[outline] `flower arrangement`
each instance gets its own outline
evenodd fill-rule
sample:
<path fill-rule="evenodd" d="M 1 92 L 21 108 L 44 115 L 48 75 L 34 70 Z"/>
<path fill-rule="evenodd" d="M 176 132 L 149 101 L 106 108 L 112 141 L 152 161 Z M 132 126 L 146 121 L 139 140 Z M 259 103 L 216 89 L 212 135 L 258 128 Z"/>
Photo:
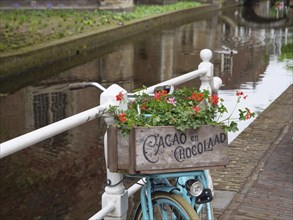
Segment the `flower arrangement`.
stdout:
<path fill-rule="evenodd" d="M 119 129 L 121 129 L 123 134 L 127 135 L 130 133 L 132 126 L 150 127 L 151 126 L 175 126 L 175 128 L 182 131 L 191 128 L 196 129 L 203 125 L 221 125 L 226 132 L 230 131 L 234 132 L 238 130 L 236 120 L 247 120 L 255 116 L 255 113 L 251 112 L 249 108 L 239 109 L 239 119 L 232 118 L 232 114 L 236 109 L 239 102 L 248 97 L 241 91 L 236 91 L 237 101 L 235 107 L 229 116 L 225 119 L 220 119 L 223 114 L 229 110 L 224 106 L 223 101 L 218 95 L 211 94 L 206 90 L 201 92 L 193 88 L 184 87 L 180 89 L 175 89 L 173 93 L 169 95 L 166 90 L 157 91 L 153 96 L 142 92 L 135 96 L 135 101 L 128 103 L 128 110 L 121 110 L 116 106 L 111 106 L 108 111 L 108 112 L 112 113 L 116 122 L 115 126 Z M 116 100 L 120 102 L 126 102 L 122 92 L 116 95 Z"/>

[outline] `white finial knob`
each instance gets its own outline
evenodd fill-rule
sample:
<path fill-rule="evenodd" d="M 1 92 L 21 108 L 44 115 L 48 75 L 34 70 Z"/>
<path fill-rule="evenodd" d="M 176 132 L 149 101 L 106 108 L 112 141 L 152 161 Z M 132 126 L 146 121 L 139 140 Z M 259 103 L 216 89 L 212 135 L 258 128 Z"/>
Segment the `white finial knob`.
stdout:
<path fill-rule="evenodd" d="M 200 58 L 201 58 L 203 62 L 209 62 L 211 60 L 212 56 L 212 51 L 208 49 L 204 49 L 202 50 L 201 50 L 200 54 Z"/>

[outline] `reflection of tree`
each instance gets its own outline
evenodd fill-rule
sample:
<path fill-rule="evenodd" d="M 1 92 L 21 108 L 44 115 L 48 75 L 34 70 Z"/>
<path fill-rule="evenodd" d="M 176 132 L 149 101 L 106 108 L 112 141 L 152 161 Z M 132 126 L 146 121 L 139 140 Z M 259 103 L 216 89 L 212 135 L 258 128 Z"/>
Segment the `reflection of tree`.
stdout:
<path fill-rule="evenodd" d="M 256 0 L 246 0 L 244 3 L 245 6 L 249 6 L 254 5 L 256 2 L 260 2 Z M 273 6 L 281 2 L 280 0 L 271 0 L 270 3 L 271 6 Z M 289 1 L 291 0 L 285 0 L 283 1 L 285 5 L 289 6 Z"/>
<path fill-rule="evenodd" d="M 282 61 L 288 62 L 287 63 L 287 67 L 291 69 L 293 69 L 293 43 L 289 43 L 291 44 L 283 45 L 281 48 L 281 55 L 279 56 L 279 60 Z"/>
<path fill-rule="evenodd" d="M 242 18 L 249 22 L 265 24 L 268 23 L 276 22 L 282 20 L 286 20 L 287 18 L 287 17 L 284 13 L 284 16 L 279 18 L 265 17 L 259 15 L 255 12 L 254 7 L 244 7 L 243 10 L 242 14 Z"/>
<path fill-rule="evenodd" d="M 281 49 L 281 53 L 282 53 L 280 57 L 282 60 L 285 59 L 293 59 L 293 43 L 285 45 L 283 45 Z"/>
<path fill-rule="evenodd" d="M 278 0 L 271 0 L 271 4 L 272 8 L 274 6 L 275 7 L 286 6 L 284 5 L 289 6 L 289 1 L 291 0 L 282 0 L 284 1 Z"/>

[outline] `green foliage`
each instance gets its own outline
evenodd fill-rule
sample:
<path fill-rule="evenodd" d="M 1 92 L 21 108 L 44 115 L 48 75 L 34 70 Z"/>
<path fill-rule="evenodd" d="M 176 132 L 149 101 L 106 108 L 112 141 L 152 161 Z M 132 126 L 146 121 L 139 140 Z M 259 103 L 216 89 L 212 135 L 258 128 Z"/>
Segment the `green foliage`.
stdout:
<path fill-rule="evenodd" d="M 236 122 L 230 118 L 233 113 L 224 120 L 219 121 L 220 116 L 229 110 L 223 105 L 223 100 L 216 95 L 210 95 L 208 91 L 200 92 L 193 88 L 184 87 L 184 88 L 175 90 L 173 94 L 169 94 L 165 91 L 158 91 L 152 96 L 141 91 L 135 98 L 135 101 L 129 104 L 124 98 L 123 94 L 119 93 L 116 97 L 117 101 L 128 103 L 128 110 L 121 110 L 116 106 L 111 106 L 108 112 L 113 114 L 117 128 L 121 129 L 123 134 L 127 135 L 133 126 L 149 127 L 152 126 L 174 126 L 179 130 L 185 130 L 189 128 L 198 128 L 204 125 L 219 125 L 223 127 L 226 132 L 230 131 L 234 132 L 238 130 Z M 255 115 L 247 108 L 243 109 L 245 110 L 239 109 L 239 116 L 238 120 L 248 120 Z M 242 92 L 237 92 L 238 99 L 234 111 L 241 98 L 247 99 Z"/>
<path fill-rule="evenodd" d="M 0 40 L 2 45 L 0 48 L 0 52 L 4 52 L 31 45 L 31 40 L 33 39 L 34 44 L 37 44 L 53 40 L 96 29 L 101 26 L 110 24 L 117 25 L 117 22 L 125 22 L 167 12 L 200 6 L 200 4 L 190 0 L 186 0 L 175 4 L 161 6 L 157 5 L 140 6 L 136 6 L 132 12 L 115 12 L 100 10 L 88 11 L 66 10 L 26 10 L 20 9 L 5 11 L 0 9 L 0 15 L 1 19 L 0 26 Z M 9 37 L 8 37 L 2 33 L 9 32 Z M 21 42 L 14 43 L 17 39 L 21 39 Z"/>

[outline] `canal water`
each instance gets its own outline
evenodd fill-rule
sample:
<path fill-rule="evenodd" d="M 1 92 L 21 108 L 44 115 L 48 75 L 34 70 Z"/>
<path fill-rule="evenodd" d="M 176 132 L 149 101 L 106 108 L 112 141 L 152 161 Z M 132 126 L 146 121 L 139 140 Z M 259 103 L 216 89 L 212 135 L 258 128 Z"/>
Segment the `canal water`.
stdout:
<path fill-rule="evenodd" d="M 96 81 L 107 87 L 115 82 L 129 91 L 144 85 L 149 86 L 196 69 L 200 62 L 199 51 L 207 47 L 214 52 L 212 61 L 216 76 L 222 77 L 224 85 L 219 92 L 229 109 L 233 109 L 236 102 L 235 92 L 240 90 L 249 96 L 243 104 L 259 114 L 283 92 L 292 82 L 292 72 L 293 64 L 292 55 L 293 35 L 292 22 L 287 16 L 291 9 L 271 4 L 270 1 L 263 1 L 250 7 L 238 7 L 211 13 L 173 27 L 168 26 L 156 31 L 144 33 L 118 46 L 109 46 L 107 54 L 100 55 L 84 63 L 39 81 L 31 80 L 30 85 L 1 95 L 0 104 L 1 142 L 2 142 L 98 105 L 100 92 L 92 88 L 83 90 L 68 91 L 68 83 L 84 81 Z M 103 140 L 105 125 L 102 120 L 97 119 L 0 160 L 1 179 L 0 184 L 0 219 L 87 219 L 101 209 L 100 201 L 106 181 Z M 239 124 L 240 132 L 228 136 L 231 142 L 251 122 Z M 199 79 L 184 83 L 185 86 L 199 86 Z M 130 200 L 130 207 L 133 207 L 134 200 Z M 230 48 L 234 53 L 226 53 Z"/>

